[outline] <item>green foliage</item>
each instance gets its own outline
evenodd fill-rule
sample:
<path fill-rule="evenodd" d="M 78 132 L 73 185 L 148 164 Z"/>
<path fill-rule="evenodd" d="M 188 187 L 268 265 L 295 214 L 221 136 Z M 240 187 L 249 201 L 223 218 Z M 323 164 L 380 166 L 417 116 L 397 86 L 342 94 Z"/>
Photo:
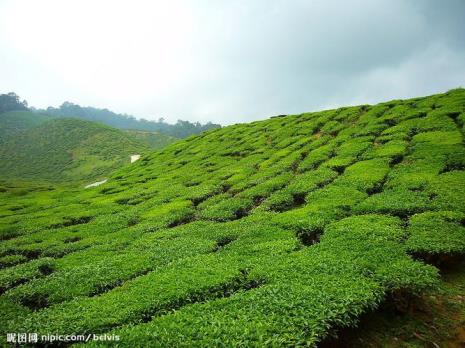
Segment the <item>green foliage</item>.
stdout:
<path fill-rule="evenodd" d="M 130 135 L 112 128 L 95 123 L 71 119 L 47 119 L 29 112 L 18 113 L 17 112 L 0 115 L 0 123 L 10 125 L 10 128 L 17 127 L 17 131 L 4 137 L 0 133 L 0 160 L 3 164 L 0 169 L 0 175 L 9 178 L 31 178 L 61 181 L 79 180 L 80 181 L 89 180 L 109 174 L 113 170 L 129 162 L 129 156 L 133 154 L 143 154 L 148 152 L 149 148 L 145 143 L 134 138 Z"/>
<path fill-rule="evenodd" d="M 39 114 L 35 114 L 35 115 L 28 111 L 11 111 L 9 112 L 0 113 L 0 145 L 4 146 L 9 140 L 13 138 L 18 134 L 22 132 L 35 127 L 51 119 L 51 117 Z"/>
<path fill-rule="evenodd" d="M 320 164 L 325 161 L 329 159 L 334 152 L 334 148 L 335 148 L 334 144 L 330 143 L 322 146 L 316 149 L 311 151 L 304 160 L 300 163 L 299 168 L 300 171 L 305 171 L 310 169 L 314 169 Z"/>
<path fill-rule="evenodd" d="M 418 294 L 438 283 L 438 268 L 427 264 L 430 255 L 465 255 L 465 154 L 461 116 L 465 109 L 465 92 L 461 89 L 435 96 L 283 117 L 216 129 L 173 143 L 116 172 L 99 188 L 63 187 L 6 181 L 0 182 L 0 299 L 2 343 L 6 332 L 64 333 L 68 334 L 113 333 L 121 336 L 118 346 L 315 346 L 340 328 L 356 326 L 362 314 L 376 309 L 390 294 Z"/>
<path fill-rule="evenodd" d="M 12 92 L 11 92 L 7 94 L 0 94 L 0 114 L 6 112 L 12 111 L 16 111 L 27 110 L 27 102 L 25 101 L 21 101 L 19 97 L 19 96 Z"/>
<path fill-rule="evenodd" d="M 159 150 L 174 142 L 178 140 L 177 138 L 157 132 L 142 131 L 134 130 L 125 130 L 129 134 L 135 139 L 140 140 L 140 141 L 149 145 L 151 149 Z"/>
<path fill-rule="evenodd" d="M 208 201 L 203 205 L 202 209 L 199 213 L 200 218 L 207 219 L 207 220 L 224 221 L 236 219 L 246 215 L 248 211 L 253 205 L 252 199 L 248 198 L 231 197 L 222 199 L 210 205 Z"/>
<path fill-rule="evenodd" d="M 193 134 L 197 134 L 210 129 L 220 128 L 219 124 L 213 124 L 209 122 L 203 125 L 197 122 L 193 123 L 188 121 L 178 120 L 176 124 L 170 124 L 165 122 L 163 118 L 156 121 L 151 121 L 144 119 L 137 120 L 134 116 L 123 114 L 118 114 L 107 109 L 102 109 L 91 107 L 84 107 L 68 102 L 64 102 L 59 108 L 49 107 L 43 110 L 38 110 L 38 112 L 56 117 L 71 117 L 89 121 L 99 122 L 115 128 L 124 129 L 135 130 L 160 133 L 168 137 L 180 138 L 184 138 Z"/>
<path fill-rule="evenodd" d="M 12 287 L 39 277 L 42 277 L 50 274 L 53 270 L 53 259 L 49 258 L 42 258 L 37 260 L 36 260 L 5 269 L 0 270 L 0 292 L 2 293 Z"/>
<path fill-rule="evenodd" d="M 336 179 L 335 184 L 355 188 L 360 191 L 365 192 L 371 192 L 380 190 L 384 180 L 389 171 L 389 165 L 387 160 L 381 158 L 379 159 L 375 159 L 364 161 L 360 161 L 348 167 L 340 177 Z"/>
<path fill-rule="evenodd" d="M 389 157 L 396 161 L 401 161 L 407 150 L 408 142 L 403 140 L 389 140 L 384 143 L 374 147 L 371 151 L 365 154 L 365 158 Z"/>
<path fill-rule="evenodd" d="M 463 224 L 465 220 L 465 213 L 446 211 L 439 211 L 437 212 L 427 212 L 415 215 L 411 218 L 409 226 L 409 237 L 406 243 L 407 248 L 412 252 L 420 254 L 426 253 L 433 254 L 465 254 L 465 228 Z"/>
<path fill-rule="evenodd" d="M 429 195 L 423 192 L 405 190 L 401 190 L 386 190 L 380 193 L 375 194 L 369 197 L 358 205 L 355 209 L 357 212 L 368 213 L 376 213 L 389 214 L 404 217 L 427 210 L 430 206 L 431 202 Z"/>
<path fill-rule="evenodd" d="M 159 225 L 165 227 L 173 227 L 182 223 L 188 222 L 192 219 L 195 212 L 192 208 L 192 202 L 188 200 L 184 201 L 176 201 L 154 207 L 154 209 L 146 210 L 142 216 L 144 220 L 148 220 L 154 225 Z"/>

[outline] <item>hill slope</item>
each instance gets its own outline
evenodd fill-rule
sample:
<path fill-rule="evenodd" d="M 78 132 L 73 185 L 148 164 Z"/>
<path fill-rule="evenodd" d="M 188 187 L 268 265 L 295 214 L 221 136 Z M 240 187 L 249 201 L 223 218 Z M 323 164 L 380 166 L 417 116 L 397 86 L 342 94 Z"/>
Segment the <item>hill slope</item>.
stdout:
<path fill-rule="evenodd" d="M 47 121 L 52 119 L 52 117 L 40 114 L 34 114 L 28 111 L 9 111 L 11 112 L 0 113 L 0 142 L 3 142 L 10 138 L 15 136 L 19 133 L 23 132 L 29 129 L 37 126 Z"/>
<path fill-rule="evenodd" d="M 129 162 L 129 155 L 137 153 L 145 153 L 149 151 L 148 143 L 137 139 L 130 134 L 97 123 L 73 119 L 51 119 L 28 112 L 13 112 L 6 114 L 0 115 L 0 124 L 10 126 L 1 134 L 0 159 L 2 165 L 0 169 L 0 176 L 11 178 L 31 178 L 61 180 L 86 180 L 107 174 L 113 170 Z"/>
<path fill-rule="evenodd" d="M 157 132 L 144 131 L 134 130 L 125 130 L 125 132 L 131 135 L 135 139 L 137 139 L 149 145 L 151 149 L 159 150 L 180 139 L 174 137 Z"/>
<path fill-rule="evenodd" d="M 57 117 L 72 117 L 102 123 L 120 129 L 133 129 L 150 132 L 155 132 L 178 138 L 184 138 L 193 134 L 197 134 L 210 129 L 220 128 L 220 125 L 209 122 L 205 124 L 201 124 L 197 122 L 193 123 L 187 121 L 179 120 L 174 124 L 168 124 L 162 118 L 157 121 L 153 121 L 144 119 L 138 119 L 133 116 L 124 114 L 119 114 L 106 109 L 102 109 L 91 107 L 85 107 L 69 102 L 65 102 L 58 108 L 50 107 L 46 109 L 37 111 L 42 113 Z"/>
<path fill-rule="evenodd" d="M 0 194 L 0 229 L 3 240 L 0 245 L 0 261 L 5 269 L 0 271 L 1 338 L 8 332 L 66 333 L 73 334 L 105 333 L 119 335 L 119 346 L 285 346 L 316 345 L 343 327 L 356 325 L 361 315 L 376 309 L 391 297 L 395 303 L 404 303 L 414 294 L 420 294 L 441 281 L 437 266 L 465 255 L 465 148 L 464 144 L 465 90 L 459 89 L 434 96 L 283 117 L 211 131 L 176 143 L 118 171 L 104 186 L 88 190 L 28 192 L 5 186 Z"/>

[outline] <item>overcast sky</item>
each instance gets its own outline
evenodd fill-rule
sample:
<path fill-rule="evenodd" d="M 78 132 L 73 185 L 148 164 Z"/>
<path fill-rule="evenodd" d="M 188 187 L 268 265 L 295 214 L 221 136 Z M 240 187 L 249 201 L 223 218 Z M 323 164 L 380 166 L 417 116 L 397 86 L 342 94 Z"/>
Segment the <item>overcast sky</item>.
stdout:
<path fill-rule="evenodd" d="M 351 104 L 373 103 L 389 99 L 426 95 L 465 85 L 465 0 L 272 0 L 100 1 L 0 0 L 0 93 L 14 91 L 35 107 L 58 106 L 64 101 L 105 108 L 149 119 L 163 117 L 171 122 L 179 118 L 202 122 L 211 121 L 226 124 L 267 118 L 272 115 L 298 113 Z"/>

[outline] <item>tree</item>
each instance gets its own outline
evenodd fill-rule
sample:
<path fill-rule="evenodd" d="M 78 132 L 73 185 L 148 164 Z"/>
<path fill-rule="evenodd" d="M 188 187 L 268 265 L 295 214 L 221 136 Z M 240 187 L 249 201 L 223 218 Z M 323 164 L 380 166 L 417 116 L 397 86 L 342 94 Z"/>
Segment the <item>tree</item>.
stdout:
<path fill-rule="evenodd" d="M 0 113 L 11 111 L 20 110 L 27 110 L 28 108 L 26 100 L 21 101 L 19 97 L 16 93 L 12 92 L 9 93 L 0 95 Z"/>

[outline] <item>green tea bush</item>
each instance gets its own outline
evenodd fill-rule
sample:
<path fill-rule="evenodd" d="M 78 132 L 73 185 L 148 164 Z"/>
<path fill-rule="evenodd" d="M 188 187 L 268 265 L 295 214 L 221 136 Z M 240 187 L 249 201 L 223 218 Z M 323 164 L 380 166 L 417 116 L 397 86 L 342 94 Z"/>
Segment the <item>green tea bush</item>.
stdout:
<path fill-rule="evenodd" d="M 421 293 L 439 282 L 437 261 L 463 255 L 465 246 L 465 151 L 463 137 L 465 91 L 461 88 L 441 95 L 287 116 L 225 127 L 181 140 L 116 171 L 102 187 L 91 189 L 2 181 L 0 197 L 0 341 L 5 345 L 5 332 L 119 334 L 118 347 L 150 346 L 197 347 L 214 346 L 316 346 L 342 328 L 356 326 L 362 314 L 375 310 L 392 295 Z M 101 342 L 85 343 L 98 346 Z"/>
<path fill-rule="evenodd" d="M 334 144 L 327 144 L 316 149 L 310 152 L 306 158 L 300 163 L 299 167 L 299 171 L 303 172 L 308 170 L 315 169 L 318 165 L 327 160 L 334 154 L 334 148 L 335 148 Z"/>
<path fill-rule="evenodd" d="M 308 193 L 329 183 L 337 176 L 337 173 L 327 168 L 320 168 L 315 170 L 306 172 L 300 175 L 296 175 L 289 185 L 287 186 L 285 190 L 290 192 L 294 195 L 299 195 Z"/>
<path fill-rule="evenodd" d="M 457 211 L 465 212 L 465 171 L 453 171 L 439 175 L 431 180 L 431 184 L 429 190 L 429 194 L 434 197 L 432 204 L 434 209 Z"/>
<path fill-rule="evenodd" d="M 412 216 L 409 223 L 409 237 L 406 243 L 408 250 L 417 254 L 465 254 L 465 227 L 462 225 L 465 220 L 465 214 L 460 212 L 443 211 L 437 212 L 426 212 Z"/>
<path fill-rule="evenodd" d="M 26 262 L 28 258 L 23 255 L 6 255 L 2 257 L 0 257 L 0 269 L 3 268 L 15 265 L 21 263 Z"/>
<path fill-rule="evenodd" d="M 431 200 L 428 194 L 420 191 L 398 190 L 386 190 L 382 192 L 375 194 L 369 197 L 355 207 L 354 211 L 362 213 L 371 213 L 390 214 L 404 218 L 416 213 L 423 212 L 431 207 Z"/>
<path fill-rule="evenodd" d="M 206 208 L 199 212 L 199 218 L 208 220 L 219 221 L 225 221 L 232 220 L 243 217 L 245 215 L 247 215 L 248 211 L 252 208 L 253 204 L 253 200 L 249 198 L 232 197 L 221 201 L 213 205 Z"/>
<path fill-rule="evenodd" d="M 399 240 L 404 232 L 399 228 L 400 222 L 394 218 L 373 215 L 349 218 L 328 227 L 327 234 L 319 245 L 295 253 L 291 257 L 283 256 L 273 259 L 268 263 L 263 263 L 250 273 L 249 277 L 266 277 L 266 281 L 259 287 L 235 293 L 230 297 L 184 307 L 170 315 L 158 316 L 148 323 L 127 326 L 112 332 L 126 337 L 121 346 L 129 346 L 142 342 L 158 342 L 162 345 L 183 346 L 186 341 L 195 346 L 213 345 L 217 343 L 235 345 L 248 345 L 252 344 L 285 346 L 300 344 L 314 345 L 328 334 L 328 328 L 337 321 L 339 326 L 355 326 L 357 316 L 377 306 L 386 292 L 401 288 L 416 292 L 437 282 L 437 273 L 433 268 L 414 261 L 400 248 Z M 357 238 L 343 238 L 362 228 Z M 366 262 L 364 256 L 369 257 L 379 255 L 372 263 Z M 270 337 L 266 334 L 271 331 L 276 333 Z"/>
<path fill-rule="evenodd" d="M 391 140 L 381 144 L 383 145 L 376 146 L 369 152 L 363 156 L 368 159 L 373 158 L 384 157 L 388 157 L 392 158 L 396 162 L 400 162 L 407 153 L 408 142 L 400 140 Z"/>
<path fill-rule="evenodd" d="M 372 160 L 360 161 L 346 168 L 343 174 L 335 180 L 334 184 L 344 186 L 352 187 L 363 192 L 371 193 L 380 190 L 389 171 L 389 161 L 382 158 L 378 158 Z"/>
<path fill-rule="evenodd" d="M 161 227 L 172 227 L 182 223 L 185 223 L 191 220 L 194 216 L 194 211 L 192 208 L 192 202 L 187 200 L 185 201 L 176 201 L 169 203 L 167 203 L 161 206 L 157 206 L 156 209 L 152 209 L 145 212 L 142 216 L 142 218 L 147 220 L 153 222 L 154 225 L 158 225 Z"/>
<path fill-rule="evenodd" d="M 48 276 L 53 271 L 54 267 L 54 263 L 53 259 L 49 258 L 41 258 L 41 259 L 18 265 L 11 267 L 6 269 L 0 270 L 0 294 L 11 288 L 18 285 L 40 277 Z"/>

